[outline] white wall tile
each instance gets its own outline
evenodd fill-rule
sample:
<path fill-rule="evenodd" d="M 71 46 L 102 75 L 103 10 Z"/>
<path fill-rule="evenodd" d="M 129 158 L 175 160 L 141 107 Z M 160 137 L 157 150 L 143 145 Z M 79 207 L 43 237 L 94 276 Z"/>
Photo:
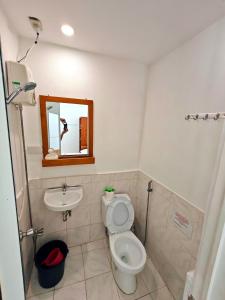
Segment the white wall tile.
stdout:
<path fill-rule="evenodd" d="M 203 222 L 203 213 L 198 209 L 166 188 L 158 182 L 153 181 L 153 191 L 150 195 L 148 222 L 148 226 L 147 243 L 146 247 L 149 254 L 164 280 L 173 293 L 174 299 L 180 299 L 183 291 L 185 278 L 188 271 L 192 270 L 195 266 Z M 136 219 L 135 223 L 138 236 L 142 241 L 145 230 L 145 218 L 147 203 L 147 194 L 146 190 L 148 181 L 152 179 L 139 171 L 137 182 L 137 194 L 135 206 L 136 208 Z M 192 236 L 188 237 L 176 226 L 173 220 L 173 215 L 176 211 L 188 219 L 193 229 Z"/>
<path fill-rule="evenodd" d="M 90 226 L 82 226 L 84 227 L 80 227 L 73 229 L 68 229 L 67 232 L 68 242 L 68 246 L 71 247 L 83 244 L 89 242 L 90 236 Z"/>
<path fill-rule="evenodd" d="M 104 224 L 102 223 L 98 223 L 100 224 L 92 224 L 90 227 L 90 241 L 96 241 L 94 240 L 104 239 L 106 237 Z"/>
<path fill-rule="evenodd" d="M 62 230 L 64 231 L 60 231 L 51 233 L 44 233 L 43 235 L 38 237 L 37 240 L 37 249 L 38 249 L 43 245 L 48 242 L 52 240 L 61 240 L 65 242 L 67 245 L 67 234 L 66 230 Z"/>
<path fill-rule="evenodd" d="M 42 181 L 42 188 L 45 189 L 50 188 L 63 186 L 66 182 L 66 178 L 64 177 L 59 177 L 55 178 L 43 178 Z"/>
<path fill-rule="evenodd" d="M 87 225 L 91 224 L 90 223 L 90 206 L 86 204 L 87 205 L 79 205 L 75 208 L 72 211 L 71 217 L 69 217 L 66 223 L 66 225 L 68 229 L 75 228 Z"/>
<path fill-rule="evenodd" d="M 98 202 L 90 204 L 90 210 L 91 220 L 91 224 L 101 223 L 102 221 L 101 206 L 101 202 Z"/>

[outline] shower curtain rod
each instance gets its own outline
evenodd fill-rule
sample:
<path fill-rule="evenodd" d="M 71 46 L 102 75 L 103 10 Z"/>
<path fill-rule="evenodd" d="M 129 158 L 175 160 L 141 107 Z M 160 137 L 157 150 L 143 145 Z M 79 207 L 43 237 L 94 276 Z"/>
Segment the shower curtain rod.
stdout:
<path fill-rule="evenodd" d="M 189 114 L 185 115 L 185 120 L 214 120 L 225 119 L 225 112 L 219 112 L 215 113 L 203 113 Z"/>

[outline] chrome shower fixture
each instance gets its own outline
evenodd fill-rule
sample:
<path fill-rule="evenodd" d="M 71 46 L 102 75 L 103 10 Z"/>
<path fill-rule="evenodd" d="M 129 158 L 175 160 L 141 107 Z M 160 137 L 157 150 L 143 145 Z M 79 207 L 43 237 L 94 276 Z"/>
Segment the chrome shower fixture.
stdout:
<path fill-rule="evenodd" d="M 20 94 L 21 92 L 25 92 L 33 90 L 38 85 L 34 82 L 29 82 L 27 83 L 23 86 L 21 88 L 21 86 L 14 90 L 6 99 L 6 103 L 8 104 L 12 102 L 14 98 Z"/>

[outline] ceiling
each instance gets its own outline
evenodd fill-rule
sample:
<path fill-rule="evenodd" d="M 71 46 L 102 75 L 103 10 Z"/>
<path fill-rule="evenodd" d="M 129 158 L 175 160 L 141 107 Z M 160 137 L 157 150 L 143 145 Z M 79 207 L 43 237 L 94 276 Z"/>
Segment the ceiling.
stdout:
<path fill-rule="evenodd" d="M 48 42 L 112 56 L 137 60 L 142 62 L 151 63 L 172 50 L 188 39 L 192 37 L 221 17 L 225 15 L 225 0 L 38 0 L 1 0 L 3 9 L 6 14 L 20 35 L 27 37 L 34 37 L 34 33 L 28 21 L 28 16 L 34 16 L 40 19 L 43 24 L 44 30 L 41 34 L 40 39 Z M 72 37 L 66 37 L 62 35 L 60 28 L 63 23 L 68 23 L 74 27 L 76 34 Z"/>

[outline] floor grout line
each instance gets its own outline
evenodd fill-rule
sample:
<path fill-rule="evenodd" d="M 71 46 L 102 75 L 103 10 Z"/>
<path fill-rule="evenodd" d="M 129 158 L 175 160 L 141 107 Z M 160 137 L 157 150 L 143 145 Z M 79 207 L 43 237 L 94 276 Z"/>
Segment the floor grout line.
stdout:
<path fill-rule="evenodd" d="M 83 251 L 81 252 L 82 256 L 82 260 L 84 273 L 84 281 L 86 281 L 85 265 L 84 256 L 84 255 Z M 85 290 L 86 288 L 86 282 L 85 284 Z M 81 245 L 81 250 L 82 250 L 82 246 Z"/>
<path fill-rule="evenodd" d="M 86 300 L 88 300 L 87 292 L 86 279 L 85 282 L 85 290 L 86 296 Z M 53 298 L 53 300 L 54 300 L 54 299 Z"/>
<path fill-rule="evenodd" d="M 149 295 L 151 297 L 150 293 L 146 294 L 134 300 L 139 300 L 143 298 L 144 297 L 148 296 Z M 152 298 L 149 299 L 153 300 L 152 299 Z M 165 298 L 165 300 L 166 300 L 166 299 Z"/>
<path fill-rule="evenodd" d="M 44 295 L 52 292 L 52 300 L 54 300 L 56 291 L 75 285 L 84 281 L 85 289 L 86 300 L 88 300 L 87 285 L 87 280 L 92 279 L 96 277 L 102 276 L 102 275 L 111 273 L 113 275 L 112 264 L 112 260 L 110 250 L 107 244 L 103 245 L 105 246 L 101 248 L 92 249 L 88 251 L 82 251 L 83 247 L 81 246 L 84 246 L 92 242 L 87 242 L 89 243 L 84 243 L 80 245 L 73 246 L 67 248 L 71 248 L 79 246 L 81 250 L 81 252 L 70 256 L 72 257 L 81 256 L 82 260 L 83 276 L 83 280 L 80 280 L 66 285 L 58 288 L 58 290 L 55 286 L 52 291 L 47 291 L 44 293 L 29 296 L 29 298 L 28 299 L 42 295 Z M 103 248 L 107 259 L 107 260 L 110 266 L 110 270 L 109 271 L 94 275 L 88 278 L 86 278 L 85 265 L 85 259 L 84 257 L 89 253 L 94 251 L 103 250 Z M 158 290 L 160 290 L 166 287 L 173 298 L 172 294 L 167 287 L 164 281 L 163 280 L 164 286 L 157 287 L 154 289 L 150 291 L 146 284 L 144 280 L 142 280 L 145 288 L 146 288 L 147 292 L 142 295 L 142 296 L 138 298 L 134 297 L 135 300 L 141 299 L 146 296 L 148 295 L 150 296 Z M 123 297 L 120 295 L 117 284 L 113 276 L 113 280 L 115 284 L 118 298 L 118 300 L 123 300 Z M 95 241 L 102 241 L 106 240 L 107 243 L 107 238 L 103 238 Z M 157 268 L 155 271 L 158 273 Z M 151 261 L 150 257 L 148 259 Z"/>
<path fill-rule="evenodd" d="M 70 283 L 64 286 L 54 289 L 54 292 L 59 290 L 65 288 L 72 286 L 85 281 L 85 278 L 84 280 L 80 280 L 72 283 Z"/>
<path fill-rule="evenodd" d="M 110 271 L 107 271 L 93 276 L 85 279 L 85 281 L 92 279 L 96 277 L 110 273 L 112 273 L 111 269 Z"/>

